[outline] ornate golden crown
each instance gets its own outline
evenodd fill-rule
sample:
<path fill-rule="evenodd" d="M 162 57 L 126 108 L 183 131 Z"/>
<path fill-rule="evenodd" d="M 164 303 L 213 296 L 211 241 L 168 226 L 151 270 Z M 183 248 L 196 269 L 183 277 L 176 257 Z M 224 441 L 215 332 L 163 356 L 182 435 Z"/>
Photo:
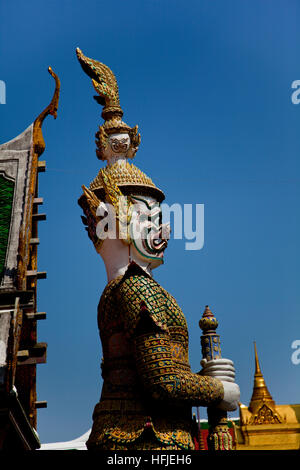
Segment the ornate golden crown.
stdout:
<path fill-rule="evenodd" d="M 140 195 L 151 196 L 161 203 L 165 199 L 164 194 L 153 182 L 149 177 L 133 164 L 129 164 L 127 160 L 120 160 L 101 169 L 96 177 L 91 183 L 89 189 L 83 186 L 83 193 L 78 202 L 86 216 L 82 218 L 89 235 L 98 252 L 103 242 L 96 236 L 96 225 L 98 220 L 97 209 L 101 201 L 111 202 L 117 209 L 118 201 L 122 200 L 121 196 Z M 131 128 L 122 121 L 123 112 L 120 106 L 117 81 L 113 73 L 106 65 L 87 57 L 77 47 L 76 51 L 78 59 L 83 69 L 92 80 L 93 85 L 98 94 L 95 98 L 98 103 L 104 106 L 102 116 L 105 121 L 96 134 L 97 154 L 98 158 L 104 160 L 107 154 L 103 151 L 107 148 L 109 135 L 116 133 L 128 133 L 130 140 L 130 148 L 127 154 L 127 158 L 133 158 L 138 148 L 140 141 L 140 134 L 137 133 L 138 126 Z M 124 225 L 125 215 L 125 210 L 118 209 L 120 213 L 118 215 L 119 222 Z"/>
<path fill-rule="evenodd" d="M 115 133 L 125 132 L 129 134 L 131 143 L 131 158 L 133 158 L 140 145 L 141 137 L 138 133 L 138 125 L 132 128 L 122 121 L 123 112 L 120 105 L 118 86 L 115 76 L 108 66 L 102 63 L 93 59 L 86 57 L 78 47 L 76 53 L 79 61 L 85 73 L 92 79 L 92 83 L 96 91 L 100 95 L 94 97 L 98 103 L 104 106 L 102 116 L 105 122 L 102 126 L 99 126 L 99 130 L 96 134 L 97 156 L 100 160 L 104 160 L 103 153 L 107 145 L 107 140 L 109 135 Z"/>
<path fill-rule="evenodd" d="M 137 133 L 138 125 L 132 128 L 122 121 L 123 112 L 120 106 L 118 84 L 115 76 L 108 66 L 100 62 L 85 56 L 78 47 L 76 53 L 79 61 L 83 69 L 92 80 L 93 85 L 99 96 L 95 97 L 96 101 L 104 106 L 102 116 L 105 121 L 96 134 L 98 150 L 96 152 L 99 159 L 104 159 L 103 152 L 107 145 L 108 135 L 115 133 L 120 133 L 125 132 L 129 134 L 131 143 L 130 158 L 133 158 L 138 148 L 140 141 L 140 134 Z M 105 196 L 105 186 L 103 182 L 102 174 L 110 177 L 111 181 L 120 188 L 121 192 L 125 195 L 136 193 L 137 194 L 153 195 L 160 203 L 165 197 L 163 192 L 155 186 L 151 179 L 135 166 L 127 162 L 123 164 L 116 163 L 100 170 L 97 176 L 90 185 L 90 189 L 95 193 L 98 198 L 104 200 Z"/>
<path fill-rule="evenodd" d="M 158 188 L 155 185 L 149 177 L 134 165 L 127 162 L 121 165 L 117 162 L 100 170 L 96 178 L 90 183 L 90 189 L 102 199 L 105 192 L 105 187 L 103 183 L 103 176 L 109 176 L 112 182 L 118 186 L 123 194 L 135 194 L 153 195 L 159 202 L 163 201 L 165 197 L 163 192 Z"/>

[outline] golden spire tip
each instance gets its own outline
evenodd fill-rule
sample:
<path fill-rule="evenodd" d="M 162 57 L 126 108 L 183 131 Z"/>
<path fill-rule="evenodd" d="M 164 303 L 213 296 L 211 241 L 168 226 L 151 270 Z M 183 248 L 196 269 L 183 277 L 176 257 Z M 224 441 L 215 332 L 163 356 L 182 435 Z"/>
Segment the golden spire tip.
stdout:
<path fill-rule="evenodd" d="M 261 374 L 260 364 L 259 363 L 258 356 L 257 352 L 256 341 L 254 341 L 255 358 L 255 374 Z"/>

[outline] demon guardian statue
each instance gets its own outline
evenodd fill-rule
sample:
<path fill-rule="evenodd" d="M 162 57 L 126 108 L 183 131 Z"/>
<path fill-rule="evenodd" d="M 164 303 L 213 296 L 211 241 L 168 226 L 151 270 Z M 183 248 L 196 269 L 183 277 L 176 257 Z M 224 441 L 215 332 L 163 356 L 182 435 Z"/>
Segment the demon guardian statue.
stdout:
<path fill-rule="evenodd" d="M 234 369 L 232 361 L 224 359 L 205 362 L 201 373 L 191 373 L 188 357 L 188 333 L 186 320 L 175 299 L 152 278 L 152 270 L 163 263 L 163 257 L 169 236 L 169 227 L 162 224 L 160 204 L 164 198 L 163 192 L 155 186 L 151 179 L 129 161 L 137 151 L 141 140 L 136 127 L 132 128 L 122 121 L 123 112 L 120 106 L 117 82 L 111 70 L 103 64 L 87 57 L 77 48 L 77 56 L 83 69 L 91 79 L 98 94 L 95 98 L 103 107 L 102 116 L 105 121 L 96 134 L 97 154 L 98 158 L 107 162 L 87 189 L 84 185 L 79 203 L 84 212 L 83 220 L 90 238 L 105 264 L 108 282 L 101 297 L 98 309 L 98 323 L 103 353 L 102 369 L 103 385 L 100 401 L 95 407 L 93 415 L 93 428 L 86 446 L 91 450 L 168 449 L 173 450 L 194 449 L 192 430 L 192 406 L 214 407 L 225 410 L 233 410 L 238 406 L 239 388 L 234 382 Z"/>

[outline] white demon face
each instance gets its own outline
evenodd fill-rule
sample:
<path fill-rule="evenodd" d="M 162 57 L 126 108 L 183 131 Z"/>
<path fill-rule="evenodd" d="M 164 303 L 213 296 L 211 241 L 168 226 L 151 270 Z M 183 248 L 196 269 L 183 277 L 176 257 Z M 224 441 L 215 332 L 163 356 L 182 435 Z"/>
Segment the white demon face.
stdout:
<path fill-rule="evenodd" d="M 107 141 L 107 145 L 104 151 L 103 150 L 103 155 L 107 160 L 109 164 L 112 164 L 119 159 L 125 158 L 128 154 L 131 145 L 130 138 L 128 133 L 116 133 L 109 136 Z"/>
<path fill-rule="evenodd" d="M 103 242 L 106 238 L 113 239 L 119 238 L 125 245 L 129 246 L 134 259 L 138 259 L 148 264 L 151 270 L 163 263 L 163 259 L 164 251 L 167 246 L 170 235 L 170 228 L 169 224 L 162 224 L 162 212 L 159 202 L 154 198 L 147 196 L 134 195 L 129 197 L 123 196 L 118 198 L 118 203 L 117 208 L 113 205 L 107 202 L 101 202 L 98 207 L 96 214 L 99 219 L 96 228 L 96 234 L 99 240 Z M 100 241 L 100 247 L 102 246 Z"/>
<path fill-rule="evenodd" d="M 170 235 L 170 228 L 169 224 L 162 224 L 162 214 L 160 205 L 155 198 L 144 196 L 131 196 L 131 200 L 135 203 L 130 208 L 131 219 L 130 217 L 129 235 L 132 243 L 132 248 L 136 256 L 144 261 L 149 261 L 152 269 L 163 263 L 163 259 L 164 251 L 167 246 Z"/>
<path fill-rule="evenodd" d="M 109 136 L 108 142 L 110 146 L 113 153 L 126 156 L 130 146 L 130 138 L 128 134 L 126 133 L 122 133 L 124 134 L 113 134 Z"/>

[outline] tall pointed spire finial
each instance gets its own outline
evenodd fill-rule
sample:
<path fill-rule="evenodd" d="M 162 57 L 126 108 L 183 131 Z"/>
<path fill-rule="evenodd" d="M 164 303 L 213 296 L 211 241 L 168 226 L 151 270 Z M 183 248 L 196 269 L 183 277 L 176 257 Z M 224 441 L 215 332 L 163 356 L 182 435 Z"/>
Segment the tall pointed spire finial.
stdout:
<path fill-rule="evenodd" d="M 122 121 L 123 111 L 120 105 L 118 84 L 115 75 L 109 67 L 98 61 L 85 56 L 81 50 L 77 46 L 76 53 L 79 62 L 83 70 L 92 80 L 92 84 L 98 95 L 94 97 L 99 104 L 103 106 L 102 116 L 105 121 L 103 125 L 99 126 L 99 130 L 96 134 L 97 156 L 100 160 L 107 160 L 107 156 L 105 151 L 107 148 L 109 135 L 117 133 L 127 133 L 130 138 L 130 147 L 127 153 L 127 158 L 133 158 L 137 151 L 141 141 L 141 137 L 138 131 L 138 125 L 132 128 Z"/>
<path fill-rule="evenodd" d="M 123 112 L 120 105 L 119 96 L 118 84 L 115 76 L 111 69 L 104 64 L 98 61 L 85 56 L 78 46 L 76 49 L 76 54 L 80 64 L 85 73 L 91 78 L 94 88 L 98 94 L 95 98 L 98 103 L 104 106 L 102 117 L 106 120 L 115 117 L 122 118 Z"/>
<path fill-rule="evenodd" d="M 255 374 L 260 374 L 262 375 L 259 362 L 258 357 L 256 343 L 254 340 L 255 357 Z"/>

